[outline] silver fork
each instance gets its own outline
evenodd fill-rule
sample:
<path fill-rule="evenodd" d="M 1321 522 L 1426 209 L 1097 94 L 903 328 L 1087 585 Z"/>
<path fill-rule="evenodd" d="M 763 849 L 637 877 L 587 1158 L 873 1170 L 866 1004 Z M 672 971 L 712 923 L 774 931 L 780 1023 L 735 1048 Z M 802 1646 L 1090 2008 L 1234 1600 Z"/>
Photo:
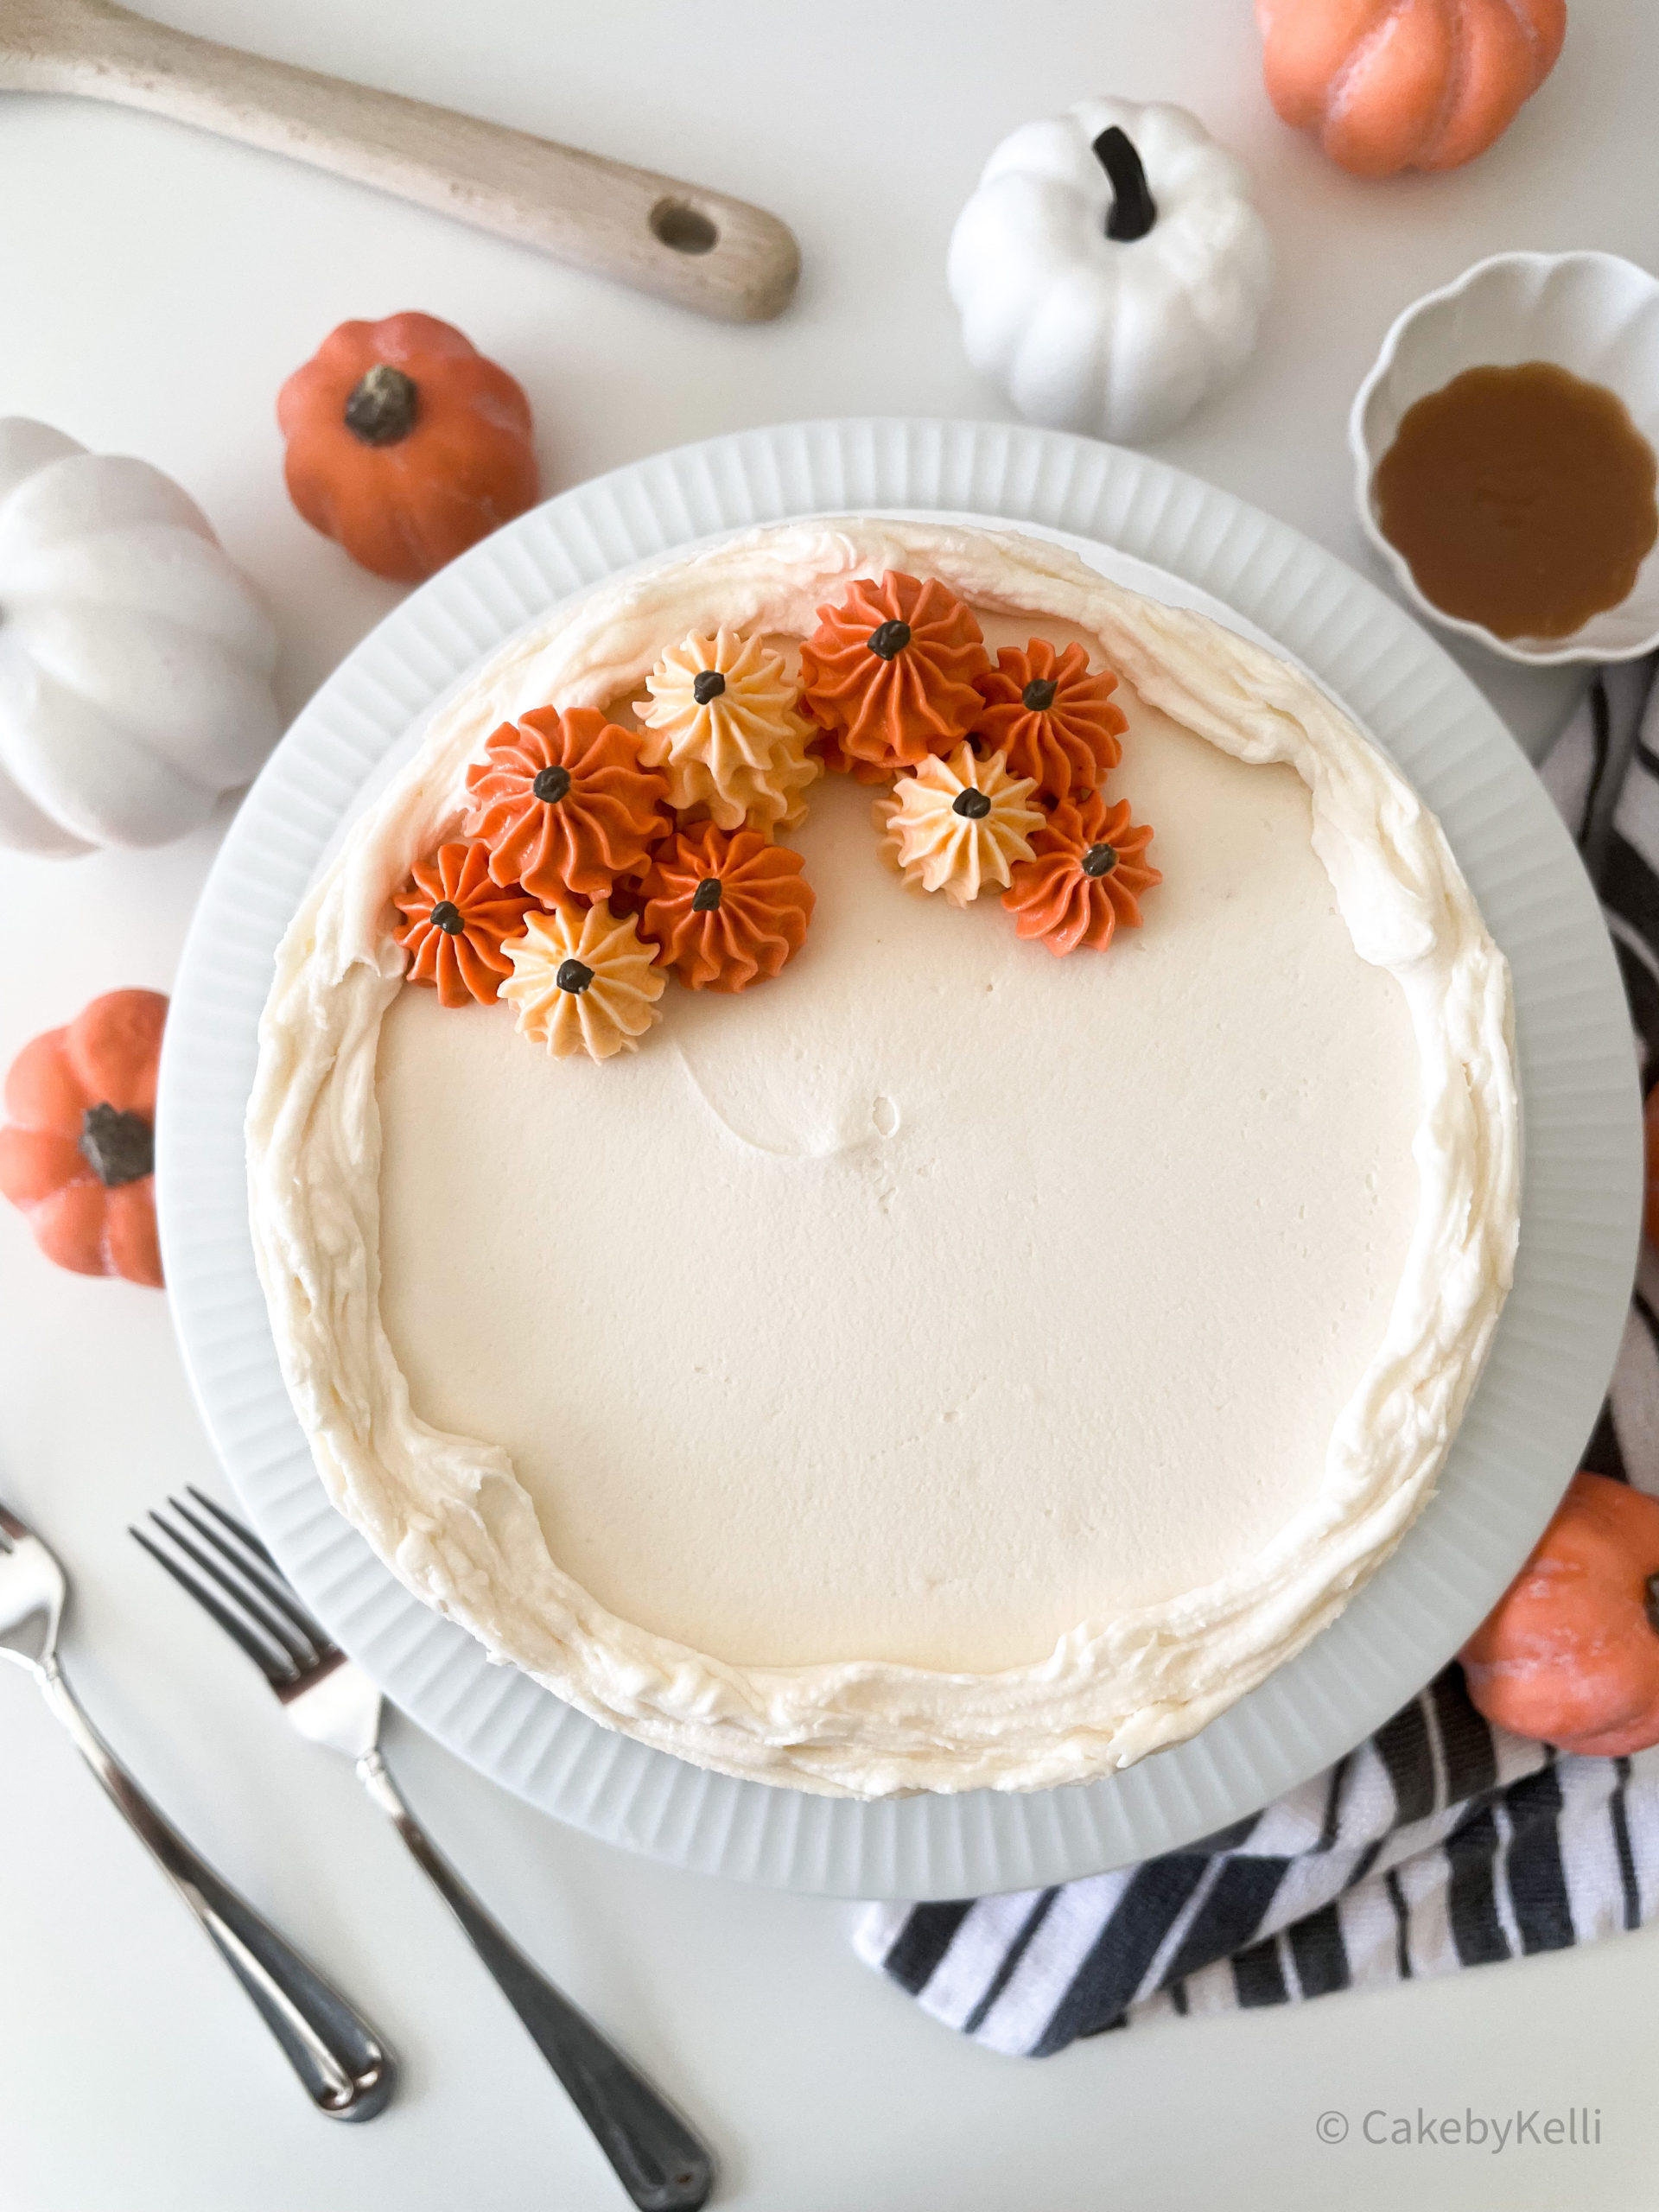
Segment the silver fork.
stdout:
<path fill-rule="evenodd" d="M 369 1676 L 335 1645 L 302 1605 L 265 1546 L 236 1518 L 199 1490 L 189 1488 L 193 1506 L 176 1496 L 168 1502 L 181 1527 L 154 1512 L 149 1518 L 165 1542 L 137 1528 L 130 1533 L 258 1666 L 295 1727 L 307 1738 L 350 1758 L 370 1796 L 389 1815 L 418 1864 L 431 1879 L 565 2088 L 640 2212 L 695 2212 L 706 2202 L 714 2179 L 711 2155 L 675 2111 L 582 2014 L 538 1973 L 492 1918 L 423 1832 L 392 1780 L 378 1747 L 383 1700 Z"/>
<path fill-rule="evenodd" d="M 245 1901 L 207 1866 L 153 1806 L 103 1742 L 66 1682 L 55 1653 L 67 1590 L 67 1576 L 54 1554 L 16 1516 L 0 1505 L 0 1655 L 28 1669 L 105 1791 L 168 1876 L 261 2014 L 319 2109 L 331 2118 L 362 2121 L 382 2111 L 391 2094 L 396 2069 L 385 2047 L 364 2018 Z"/>

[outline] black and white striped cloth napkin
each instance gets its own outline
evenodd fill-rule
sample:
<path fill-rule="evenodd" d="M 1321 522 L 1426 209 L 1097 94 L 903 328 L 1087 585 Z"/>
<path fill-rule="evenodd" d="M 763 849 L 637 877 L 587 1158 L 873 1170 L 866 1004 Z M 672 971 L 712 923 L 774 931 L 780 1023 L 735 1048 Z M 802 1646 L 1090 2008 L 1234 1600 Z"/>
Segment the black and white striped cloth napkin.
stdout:
<path fill-rule="evenodd" d="M 1220 1834 L 1185 1850 L 1062 1886 L 963 1902 L 863 1908 L 855 1948 L 944 2024 L 1006 2055 L 1046 2056 L 1082 2037 L 1154 2017 L 1273 2005 L 1568 1947 L 1638 1925 L 1659 1912 L 1659 1749 L 1618 1760 L 1566 1755 L 1491 1727 L 1471 1707 L 1455 1665 L 1338 1766 Z M 1598 886 L 1630 995 L 1645 1091 L 1659 1075 L 1659 684 L 1652 659 L 1601 670 L 1541 771 Z M 1659 1259 L 1645 1247 L 1618 1370 L 1582 1464 L 1659 1495 Z"/>

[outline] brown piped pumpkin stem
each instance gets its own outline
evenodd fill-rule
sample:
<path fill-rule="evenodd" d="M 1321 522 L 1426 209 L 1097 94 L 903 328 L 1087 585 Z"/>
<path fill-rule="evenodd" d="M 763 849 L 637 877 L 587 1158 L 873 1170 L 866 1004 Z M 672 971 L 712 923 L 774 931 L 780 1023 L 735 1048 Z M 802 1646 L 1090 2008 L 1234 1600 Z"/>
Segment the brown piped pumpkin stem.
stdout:
<path fill-rule="evenodd" d="M 344 411 L 345 425 L 362 442 L 376 448 L 395 443 L 408 436 L 414 427 L 417 408 L 417 387 L 404 372 L 389 364 L 377 363 L 364 374 L 348 397 Z"/>
<path fill-rule="evenodd" d="M 1645 1594 L 1645 1612 L 1650 1626 L 1659 1634 L 1659 1573 L 1647 1578 Z"/>

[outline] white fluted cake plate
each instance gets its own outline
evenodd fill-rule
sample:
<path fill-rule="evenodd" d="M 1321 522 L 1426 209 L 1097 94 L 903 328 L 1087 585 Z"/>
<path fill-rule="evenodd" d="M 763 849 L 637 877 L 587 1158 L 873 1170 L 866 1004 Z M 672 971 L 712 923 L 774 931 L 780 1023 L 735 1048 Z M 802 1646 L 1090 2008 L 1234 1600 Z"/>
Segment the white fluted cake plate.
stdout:
<path fill-rule="evenodd" d="M 410 1715 L 480 1770 L 546 1811 L 601 1837 L 689 1868 L 831 1896 L 944 1897 L 1052 1883 L 1192 1843 L 1332 1763 L 1409 1698 L 1452 1655 L 1502 1592 L 1548 1517 L 1593 1423 L 1621 1334 L 1640 1213 L 1640 1114 L 1624 994 L 1593 893 L 1553 805 L 1492 709 L 1427 633 L 1371 585 L 1311 542 L 1220 491 L 1137 454 L 1058 434 L 998 424 L 849 419 L 756 430 L 675 450 L 577 486 L 499 531 L 416 592 L 344 662 L 289 730 L 228 831 L 187 942 L 168 1029 L 157 1116 L 159 1206 L 165 1268 L 188 1369 L 229 1480 L 252 1521 L 321 1620 Z M 484 1649 L 403 1588 L 327 1501 L 282 1382 L 246 1225 L 243 1121 L 276 947 L 325 852 L 416 739 L 433 705 L 519 627 L 616 572 L 753 524 L 833 512 L 899 513 L 1021 526 L 1065 541 L 1118 581 L 1205 610 L 1299 660 L 1391 755 L 1439 816 L 1514 975 L 1526 1150 L 1520 1260 L 1491 1359 L 1435 1496 L 1392 1559 L 1303 1652 L 1192 1739 L 1101 1781 L 1021 1795 L 985 1791 L 863 1803 L 713 1775 L 601 1728 Z"/>

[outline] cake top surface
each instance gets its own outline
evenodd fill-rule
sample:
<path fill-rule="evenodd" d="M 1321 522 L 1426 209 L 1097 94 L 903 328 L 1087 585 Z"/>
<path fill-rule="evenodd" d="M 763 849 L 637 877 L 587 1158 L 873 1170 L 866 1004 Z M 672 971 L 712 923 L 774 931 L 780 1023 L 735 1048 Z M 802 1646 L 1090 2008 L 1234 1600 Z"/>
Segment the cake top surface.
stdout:
<path fill-rule="evenodd" d="M 1515 1114 L 1504 973 L 1436 826 L 1376 753 L 1297 671 L 1206 621 L 1113 588 L 1053 548 L 970 532 L 855 523 L 765 533 L 597 594 L 512 645 L 438 716 L 416 761 L 353 833 L 284 948 L 251 1120 L 255 1231 L 289 1379 L 332 1492 L 406 1579 L 591 1713 L 709 1764 L 831 1789 L 1020 1785 L 1096 1771 L 1191 1731 L 1305 1641 L 1396 1540 L 1433 1484 L 1503 1299 L 1515 1233 Z M 1109 779 L 1156 828 L 1154 919 L 1096 957 L 1052 960 L 992 906 L 910 895 L 879 860 L 867 790 L 836 777 L 785 832 L 818 899 L 807 943 L 764 991 L 681 991 L 638 1052 L 554 1065 L 524 1044 L 504 1005 L 449 1016 L 429 991 L 400 991 L 384 911 L 397 881 L 453 827 L 464 778 L 499 720 L 546 700 L 615 712 L 687 630 L 749 632 L 788 652 L 851 582 L 892 568 L 944 582 L 999 644 L 1039 636 L 1124 674 L 1125 766 Z M 350 1227 L 377 1272 L 342 1281 Z"/>

